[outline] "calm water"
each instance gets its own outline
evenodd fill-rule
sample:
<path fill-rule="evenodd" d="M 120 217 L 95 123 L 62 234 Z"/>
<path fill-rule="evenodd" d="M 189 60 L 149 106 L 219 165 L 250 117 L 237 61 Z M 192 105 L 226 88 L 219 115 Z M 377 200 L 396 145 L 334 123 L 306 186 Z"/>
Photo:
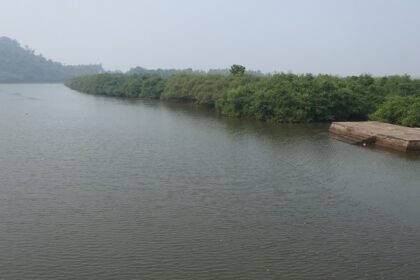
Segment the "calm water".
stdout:
<path fill-rule="evenodd" d="M 420 158 L 418 154 L 404 155 L 353 146 L 330 139 L 326 125 L 275 125 L 221 118 L 212 112 L 186 105 L 106 98 L 77 93 L 57 84 L 49 85 L 0 85 L 0 279 L 420 279 Z"/>

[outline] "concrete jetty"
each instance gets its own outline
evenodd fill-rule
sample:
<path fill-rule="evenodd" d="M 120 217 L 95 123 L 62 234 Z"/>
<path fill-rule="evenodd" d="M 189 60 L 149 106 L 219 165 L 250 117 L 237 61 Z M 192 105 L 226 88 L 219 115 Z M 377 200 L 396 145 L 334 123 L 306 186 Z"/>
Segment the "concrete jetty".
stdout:
<path fill-rule="evenodd" d="M 366 121 L 364 122 L 333 122 L 329 129 L 333 136 L 337 139 L 348 143 L 365 146 L 368 145 L 373 145 L 388 148 L 399 151 L 420 151 L 420 128 L 412 128 L 373 121 Z"/>

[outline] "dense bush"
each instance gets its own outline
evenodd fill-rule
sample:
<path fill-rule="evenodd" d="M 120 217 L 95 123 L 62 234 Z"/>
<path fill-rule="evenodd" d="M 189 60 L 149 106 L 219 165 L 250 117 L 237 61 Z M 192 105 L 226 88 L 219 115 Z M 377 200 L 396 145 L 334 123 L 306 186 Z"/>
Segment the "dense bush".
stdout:
<path fill-rule="evenodd" d="M 67 80 L 65 84 L 70 88 L 83 92 L 94 94 L 121 97 L 142 97 L 159 99 L 163 91 L 165 84 L 164 79 L 156 75 L 132 75 L 118 74 L 104 73 L 104 74 L 81 76 Z"/>
<path fill-rule="evenodd" d="M 213 106 L 220 95 L 223 92 L 230 88 L 258 81 L 261 78 L 248 75 L 240 76 L 206 75 L 174 75 L 168 79 L 161 99 L 170 99 L 193 102 L 206 105 Z"/>
<path fill-rule="evenodd" d="M 346 79 L 325 75 L 315 76 L 307 75 L 279 74 L 269 77 L 261 78 L 259 82 L 250 84 L 249 86 L 242 86 L 228 89 L 220 94 L 216 103 L 216 108 L 223 114 L 241 117 L 246 117 L 278 122 L 316 122 L 325 121 L 366 119 L 374 106 L 365 101 L 367 95 L 374 95 L 374 91 L 365 86 L 362 91 L 355 91 L 350 85 L 350 79 Z"/>
<path fill-rule="evenodd" d="M 371 115 L 371 119 L 386 122 L 397 124 L 405 126 L 416 127 L 420 127 L 420 97 L 414 96 L 393 96 L 383 103 L 375 113 Z"/>

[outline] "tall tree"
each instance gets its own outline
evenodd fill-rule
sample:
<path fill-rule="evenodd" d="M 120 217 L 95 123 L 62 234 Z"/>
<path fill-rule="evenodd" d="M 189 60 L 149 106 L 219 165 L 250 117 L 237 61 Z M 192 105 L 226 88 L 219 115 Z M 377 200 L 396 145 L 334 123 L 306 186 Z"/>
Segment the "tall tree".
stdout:
<path fill-rule="evenodd" d="M 245 72 L 246 68 L 244 66 L 236 64 L 232 65 L 230 69 L 230 73 L 233 75 L 243 75 Z"/>

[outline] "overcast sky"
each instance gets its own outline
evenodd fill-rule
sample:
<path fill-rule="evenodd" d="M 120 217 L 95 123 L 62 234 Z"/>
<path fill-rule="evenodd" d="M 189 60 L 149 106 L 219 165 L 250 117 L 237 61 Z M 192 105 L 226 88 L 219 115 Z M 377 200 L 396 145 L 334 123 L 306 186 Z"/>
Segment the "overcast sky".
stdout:
<path fill-rule="evenodd" d="M 102 63 L 105 68 L 111 70 L 125 70 L 138 65 L 148 68 L 192 68 L 197 69 L 226 68 L 235 63 L 242 64 L 251 69 L 259 69 L 265 72 L 278 71 L 291 71 L 297 73 L 326 73 L 344 75 L 367 73 L 379 75 L 408 73 L 420 77 L 420 1 L 414 0 L 288 0 L 149 0 L 0 0 L 0 36 L 7 36 L 15 39 L 49 58 L 69 64 Z"/>

